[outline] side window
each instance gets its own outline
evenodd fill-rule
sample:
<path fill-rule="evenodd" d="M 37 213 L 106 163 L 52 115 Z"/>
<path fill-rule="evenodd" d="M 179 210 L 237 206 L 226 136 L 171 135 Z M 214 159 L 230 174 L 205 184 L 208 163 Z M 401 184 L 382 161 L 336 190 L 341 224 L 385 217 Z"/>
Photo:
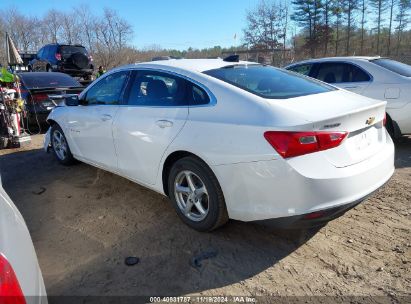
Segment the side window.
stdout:
<path fill-rule="evenodd" d="M 120 102 L 122 92 L 127 80 L 129 72 L 127 71 L 123 71 L 121 72 L 113 73 L 101 79 L 88 90 L 85 97 L 85 103 L 88 105 L 118 105 Z"/>
<path fill-rule="evenodd" d="M 316 78 L 325 82 L 330 83 L 336 83 L 357 82 L 370 81 L 370 78 L 368 74 L 358 67 L 348 63 L 335 62 L 331 63 L 324 63 L 320 65 L 317 76 Z"/>
<path fill-rule="evenodd" d="M 201 88 L 199 86 L 190 83 L 187 90 L 188 98 L 190 105 L 204 105 L 209 103 L 210 101 L 208 94 Z"/>
<path fill-rule="evenodd" d="M 188 101 L 185 95 L 187 85 L 185 80 L 177 76 L 166 73 L 151 71 L 136 71 L 132 80 L 129 91 L 128 102 L 129 105 L 163 106 L 177 106 L 188 105 Z"/>
<path fill-rule="evenodd" d="M 327 83 L 333 84 L 334 83 L 340 83 L 345 82 L 344 79 L 345 70 L 346 64 L 342 63 L 335 62 L 331 63 L 322 63 L 318 69 L 318 73 L 316 78 Z"/>
<path fill-rule="evenodd" d="M 288 69 L 294 72 L 308 76 L 310 72 L 313 65 L 314 64 L 304 64 L 300 65 L 294 66 Z"/>
<path fill-rule="evenodd" d="M 348 76 L 347 74 L 348 81 L 346 82 L 364 82 L 369 81 L 371 80 L 369 75 L 364 71 L 360 68 L 354 65 L 348 64 L 347 65 L 348 70 L 347 72 Z"/>

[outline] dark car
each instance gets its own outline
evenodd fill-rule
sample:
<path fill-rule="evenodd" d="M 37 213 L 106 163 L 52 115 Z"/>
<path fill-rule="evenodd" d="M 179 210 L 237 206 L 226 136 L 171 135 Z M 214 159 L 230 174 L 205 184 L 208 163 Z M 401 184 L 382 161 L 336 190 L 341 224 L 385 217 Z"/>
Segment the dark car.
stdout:
<path fill-rule="evenodd" d="M 48 115 L 55 106 L 62 102 L 66 98 L 73 95 L 78 95 L 84 88 L 77 80 L 66 74 L 55 72 L 36 72 L 34 73 L 23 73 L 17 74 L 20 80 L 21 86 L 20 88 L 22 97 L 25 101 L 25 105 L 27 113 L 27 119 L 24 120 L 25 125 L 41 125 L 45 123 Z"/>
<path fill-rule="evenodd" d="M 28 67 L 29 71 L 61 72 L 76 77 L 81 77 L 86 80 L 90 80 L 94 67 L 92 62 L 92 58 L 84 46 L 80 45 L 49 44 L 48 44 L 42 47 L 38 52 L 34 59 L 29 63 Z"/>

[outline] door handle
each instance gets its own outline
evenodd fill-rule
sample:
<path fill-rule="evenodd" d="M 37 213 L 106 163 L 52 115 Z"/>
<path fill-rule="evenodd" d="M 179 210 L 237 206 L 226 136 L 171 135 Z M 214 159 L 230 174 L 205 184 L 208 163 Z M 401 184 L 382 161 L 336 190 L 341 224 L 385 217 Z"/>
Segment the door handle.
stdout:
<path fill-rule="evenodd" d="M 359 87 L 357 86 L 348 86 L 344 87 L 344 89 L 356 89 Z"/>
<path fill-rule="evenodd" d="M 159 126 L 161 128 L 172 127 L 173 124 L 174 123 L 168 120 L 159 120 L 157 121 L 156 122 L 157 126 Z"/>
<path fill-rule="evenodd" d="M 107 121 L 112 119 L 112 116 L 108 114 L 104 114 L 101 116 L 101 120 L 103 121 Z"/>

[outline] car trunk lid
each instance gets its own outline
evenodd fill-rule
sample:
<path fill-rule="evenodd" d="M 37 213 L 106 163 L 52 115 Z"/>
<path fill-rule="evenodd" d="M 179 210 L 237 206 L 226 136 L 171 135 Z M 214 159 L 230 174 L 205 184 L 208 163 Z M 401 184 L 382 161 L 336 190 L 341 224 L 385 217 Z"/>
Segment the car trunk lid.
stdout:
<path fill-rule="evenodd" d="M 283 108 L 296 112 L 308 122 L 299 126 L 297 131 L 337 132 L 341 131 L 350 133 L 338 147 L 318 152 L 323 154 L 330 163 L 337 167 L 344 167 L 356 164 L 369 158 L 376 154 L 383 146 L 386 139 L 386 133 L 383 124 L 386 102 L 375 100 L 341 90 L 318 94 L 278 101 L 270 101 Z"/>
<path fill-rule="evenodd" d="M 46 89 L 48 88 L 36 89 L 30 89 L 31 96 L 33 101 L 39 104 L 47 110 L 52 110 L 56 106 L 60 105 L 67 97 L 77 95 L 85 88 L 79 87 L 81 88 L 54 88 Z"/>

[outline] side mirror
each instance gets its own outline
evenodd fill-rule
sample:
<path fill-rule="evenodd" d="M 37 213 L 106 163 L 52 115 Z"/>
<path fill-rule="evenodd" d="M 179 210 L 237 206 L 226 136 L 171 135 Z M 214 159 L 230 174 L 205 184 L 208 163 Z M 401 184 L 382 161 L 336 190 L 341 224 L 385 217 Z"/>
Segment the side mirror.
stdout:
<path fill-rule="evenodd" d="M 66 106 L 78 106 L 79 104 L 79 99 L 77 95 L 72 95 L 74 96 L 69 96 L 65 98 L 65 102 Z"/>

